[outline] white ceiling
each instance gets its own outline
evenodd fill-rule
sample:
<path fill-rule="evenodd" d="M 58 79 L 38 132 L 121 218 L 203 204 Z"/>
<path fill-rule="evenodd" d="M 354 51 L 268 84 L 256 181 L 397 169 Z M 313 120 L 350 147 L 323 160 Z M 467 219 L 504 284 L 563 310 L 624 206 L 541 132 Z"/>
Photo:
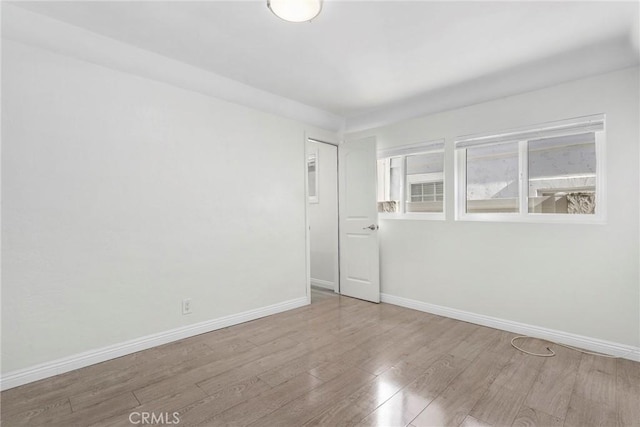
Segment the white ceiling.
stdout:
<path fill-rule="evenodd" d="M 478 101 L 471 87 L 486 85 L 488 79 L 504 88 L 493 92 L 502 96 L 532 89 L 530 80 L 541 86 L 638 64 L 638 55 L 631 34 L 638 29 L 638 2 L 537 2 L 325 1 L 321 15 L 311 23 L 293 24 L 278 19 L 266 8 L 266 1 L 83 2 L 19 2 L 18 6 L 129 44 L 178 60 L 272 93 L 349 118 L 356 118 L 380 112 L 420 98 L 442 98 L 441 108 L 454 106 L 445 102 L 449 93 L 458 105 Z"/>

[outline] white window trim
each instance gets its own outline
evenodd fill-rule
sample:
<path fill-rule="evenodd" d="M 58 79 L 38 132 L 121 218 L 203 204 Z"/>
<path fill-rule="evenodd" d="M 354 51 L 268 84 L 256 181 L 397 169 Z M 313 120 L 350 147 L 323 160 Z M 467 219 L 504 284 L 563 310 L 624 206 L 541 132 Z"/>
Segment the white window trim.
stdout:
<path fill-rule="evenodd" d="M 607 215 L 606 184 L 606 122 L 604 114 L 590 116 L 533 126 L 500 133 L 486 134 L 456 139 L 456 146 L 454 154 L 454 187 L 455 221 L 461 221 L 538 223 L 575 224 L 606 224 Z M 529 189 L 528 172 L 528 156 L 527 145 L 529 140 L 535 139 L 532 134 L 539 131 L 543 132 L 547 129 L 553 129 L 556 134 L 566 133 L 571 134 L 571 129 L 582 126 L 590 126 L 593 121 L 602 122 L 602 129 L 594 131 L 596 156 L 596 213 L 592 215 L 572 215 L 566 214 L 528 213 L 528 193 Z M 519 142 L 519 165 L 520 169 L 519 184 L 520 193 L 519 200 L 520 213 L 466 213 L 466 149 L 475 145 L 474 141 L 490 139 L 502 142 Z M 525 134 L 529 137 L 524 140 L 516 136 Z"/>
<path fill-rule="evenodd" d="M 378 212 L 378 218 L 384 220 L 426 220 L 433 221 L 446 220 L 446 213 L 447 183 L 445 178 L 446 174 L 446 157 L 443 161 L 443 170 L 442 174 L 443 180 L 443 212 L 406 212 L 406 202 L 407 198 L 406 191 L 407 187 L 406 170 L 406 156 L 423 154 L 442 153 L 445 155 L 445 139 L 439 139 L 426 142 L 401 146 L 389 149 L 378 150 L 378 159 L 399 157 L 402 159 L 400 165 L 400 174 L 401 176 L 400 189 L 401 198 L 400 203 L 400 212 L 392 213 Z"/>

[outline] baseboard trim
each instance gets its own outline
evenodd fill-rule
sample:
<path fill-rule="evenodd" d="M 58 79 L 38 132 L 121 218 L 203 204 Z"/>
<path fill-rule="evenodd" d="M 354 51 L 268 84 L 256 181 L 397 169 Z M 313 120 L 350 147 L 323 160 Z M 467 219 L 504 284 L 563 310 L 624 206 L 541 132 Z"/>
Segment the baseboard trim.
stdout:
<path fill-rule="evenodd" d="M 335 283 L 329 281 L 318 279 L 311 278 L 309 283 L 313 286 L 315 286 L 332 290 L 335 290 Z"/>
<path fill-rule="evenodd" d="M 0 390 L 5 390 L 81 368 L 154 347 L 171 342 L 242 323 L 304 306 L 309 304 L 307 297 L 303 297 L 240 313 L 181 327 L 93 350 L 7 373 L 0 378 Z"/>
<path fill-rule="evenodd" d="M 592 351 L 636 361 L 640 361 L 640 347 L 636 347 L 556 330 L 483 315 L 396 296 L 388 294 L 381 294 L 381 301 L 387 303 L 437 315 L 443 316 L 467 322 L 529 336 L 548 340 Z"/>

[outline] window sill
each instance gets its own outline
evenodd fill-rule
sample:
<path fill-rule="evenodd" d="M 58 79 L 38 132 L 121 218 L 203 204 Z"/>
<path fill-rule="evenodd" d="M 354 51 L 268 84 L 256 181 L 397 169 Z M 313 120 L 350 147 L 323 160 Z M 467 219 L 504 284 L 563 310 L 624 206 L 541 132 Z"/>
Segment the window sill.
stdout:
<path fill-rule="evenodd" d="M 417 220 L 438 221 L 442 221 L 446 220 L 446 216 L 444 212 L 439 213 L 394 213 L 379 213 L 377 217 L 381 220 Z"/>
<path fill-rule="evenodd" d="M 463 213 L 456 216 L 456 221 L 485 222 L 499 222 L 557 224 L 585 224 L 606 225 L 606 219 L 601 215 L 553 214 L 540 214 L 532 213 L 524 215 L 516 213 L 512 214 L 490 213 L 483 213 L 471 214 Z"/>

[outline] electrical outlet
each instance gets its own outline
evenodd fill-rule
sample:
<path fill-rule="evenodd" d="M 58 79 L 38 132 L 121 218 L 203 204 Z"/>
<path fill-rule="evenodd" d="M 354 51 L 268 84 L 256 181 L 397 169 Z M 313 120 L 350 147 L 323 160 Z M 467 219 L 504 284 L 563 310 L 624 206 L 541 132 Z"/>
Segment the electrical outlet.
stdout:
<path fill-rule="evenodd" d="M 182 314 L 184 315 L 193 313 L 192 312 L 192 306 L 191 299 L 189 298 L 185 299 L 183 299 L 182 304 Z"/>

